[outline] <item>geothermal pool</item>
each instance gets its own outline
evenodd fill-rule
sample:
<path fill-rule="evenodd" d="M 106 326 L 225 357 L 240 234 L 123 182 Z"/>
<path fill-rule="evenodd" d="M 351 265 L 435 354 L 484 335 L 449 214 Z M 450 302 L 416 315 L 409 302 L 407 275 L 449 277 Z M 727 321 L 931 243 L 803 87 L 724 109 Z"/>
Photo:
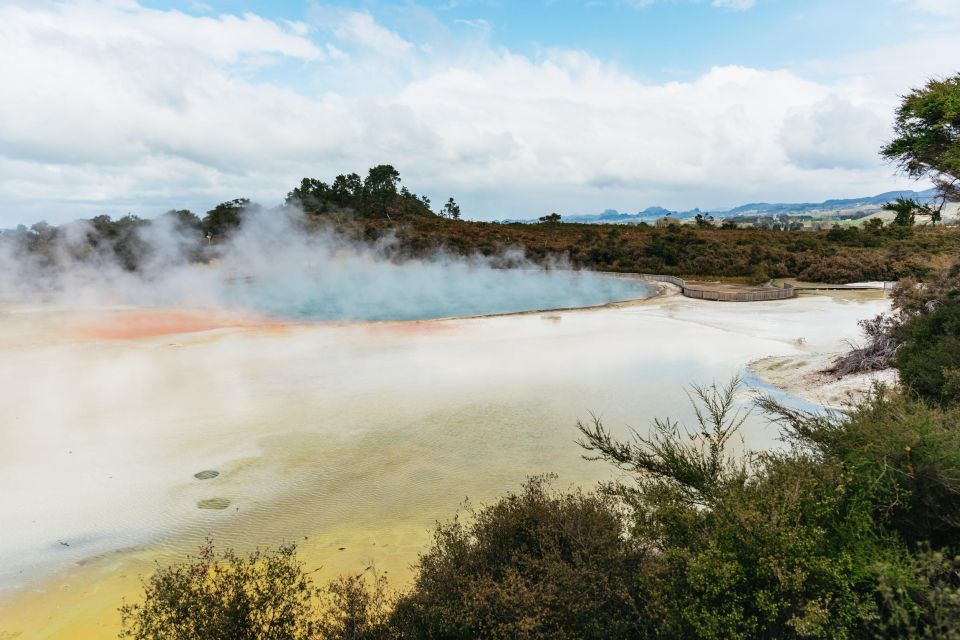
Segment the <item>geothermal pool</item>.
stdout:
<path fill-rule="evenodd" d="M 220 297 L 227 306 L 290 320 L 328 321 L 405 321 L 490 315 L 549 309 L 581 308 L 645 298 L 651 294 L 652 285 L 634 278 L 588 272 L 534 269 L 494 269 L 456 262 L 440 266 L 434 263 L 407 264 L 401 269 L 385 267 L 383 262 L 370 263 L 361 268 L 333 269 L 328 261 L 323 271 L 306 278 L 290 279 L 287 269 L 276 273 L 263 271 L 255 277 L 237 279 L 226 284 Z"/>
<path fill-rule="evenodd" d="M 308 565 L 325 577 L 374 565 L 402 585 L 436 521 L 451 517 L 467 496 L 475 505 L 517 488 L 528 475 L 557 471 L 557 486 L 590 485 L 614 476 L 604 464 L 582 460 L 574 424 L 594 412 L 618 433 L 644 428 L 655 415 L 691 419 L 682 388 L 690 382 L 725 381 L 756 358 L 841 350 L 845 339 L 857 337 L 857 322 L 889 307 L 881 295 L 845 293 L 840 297 L 814 296 L 764 303 L 708 303 L 668 295 L 602 309 L 421 322 L 329 323 L 264 321 L 261 314 L 133 307 L 95 308 L 13 305 L 0 306 L 0 439 L 0 523 L 0 638 L 94 638 L 117 637 L 119 600 L 139 594 L 138 576 L 149 573 L 155 563 L 181 559 L 210 534 L 221 545 L 242 549 L 296 540 Z M 776 432 L 756 415 L 744 429 L 744 447 L 776 447 Z"/>

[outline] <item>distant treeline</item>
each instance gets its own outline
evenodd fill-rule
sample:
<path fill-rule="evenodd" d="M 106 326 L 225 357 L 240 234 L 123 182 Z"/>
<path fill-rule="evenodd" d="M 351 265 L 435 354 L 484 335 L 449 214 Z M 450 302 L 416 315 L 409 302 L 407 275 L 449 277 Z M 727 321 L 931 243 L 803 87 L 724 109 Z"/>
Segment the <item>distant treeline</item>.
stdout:
<path fill-rule="evenodd" d="M 173 209 L 152 220 L 130 214 L 115 220 L 105 214 L 55 227 L 45 222 L 0 231 L 0 248 L 11 248 L 15 256 L 32 258 L 35 266 L 56 268 L 64 263 L 110 261 L 130 271 L 137 271 L 152 255 L 157 237 L 151 233 L 151 228 L 161 227 L 175 236 L 188 260 L 202 262 L 217 254 L 209 249 L 227 240 L 252 214 L 280 215 L 290 210 L 302 210 L 307 218 L 299 221 L 303 234 L 329 224 L 343 224 L 344 228 L 367 219 L 380 218 L 390 223 L 419 217 L 459 219 L 461 209 L 451 197 L 438 213 L 431 211 L 429 198 L 417 195 L 402 186 L 399 172 L 392 165 L 380 165 L 370 169 L 365 179 L 354 173 L 337 176 L 330 185 L 317 179 L 304 178 L 300 185 L 290 191 L 281 206 L 269 209 L 246 198 L 239 198 L 221 203 L 201 216 L 185 209 Z"/>
<path fill-rule="evenodd" d="M 698 278 L 732 278 L 758 283 L 781 276 L 832 283 L 868 280 L 894 280 L 905 277 L 925 278 L 960 253 L 960 230 L 954 227 L 918 228 L 898 226 L 836 229 L 818 232 L 780 232 L 757 229 L 722 229 L 717 227 L 571 224 L 500 224 L 455 220 L 432 213 L 422 198 L 401 190 L 389 198 L 351 195 L 318 198 L 330 188 L 308 182 L 290 193 L 287 203 L 302 206 L 306 212 L 297 231 L 306 234 L 333 229 L 353 241 L 372 242 L 391 237 L 391 252 L 398 258 L 427 257 L 439 251 L 463 255 L 479 254 L 490 256 L 520 247 L 529 261 L 546 265 L 566 261 L 573 267 L 608 271 L 661 273 Z M 133 272 L 149 261 L 152 251 L 149 228 L 159 223 L 174 228 L 190 261 L 205 261 L 216 254 L 216 249 L 253 213 L 281 215 L 243 198 L 221 203 L 201 217 L 185 210 L 173 210 L 152 221 L 129 215 L 112 221 L 108 216 L 97 216 L 79 229 L 75 223 L 56 227 L 43 223 L 1 232 L 0 245 L 11 245 L 15 253 L 32 258 L 35 264 L 53 268 L 67 259 L 76 261 L 109 260 Z"/>
<path fill-rule="evenodd" d="M 352 241 L 375 242 L 390 237 L 393 258 L 427 257 L 439 251 L 463 255 L 494 255 L 521 248 L 529 261 L 542 264 L 568 263 L 573 267 L 608 271 L 660 273 L 699 278 L 724 277 L 760 283 L 772 278 L 793 277 L 809 281 L 838 282 L 926 277 L 960 252 L 960 233 L 957 228 L 877 224 L 816 232 L 782 231 L 694 225 L 628 225 L 560 224 L 560 215 L 545 216 L 539 224 L 501 224 L 460 220 L 460 208 L 451 197 L 438 214 L 431 210 L 430 200 L 401 187 L 399 172 L 389 164 L 371 168 L 364 179 L 354 173 L 338 176 L 330 183 L 307 178 L 289 192 L 283 204 L 270 210 L 244 197 L 221 203 L 201 216 L 187 210 L 172 210 L 151 221 L 131 214 L 114 220 L 105 215 L 57 227 L 43 223 L 0 232 L 0 247 L 12 248 L 15 256 L 28 257 L 37 268 L 56 268 L 66 263 L 109 261 L 133 272 L 150 263 L 157 235 L 150 232 L 160 226 L 177 237 L 184 259 L 201 263 L 217 255 L 217 249 L 253 215 L 279 216 L 291 210 L 302 210 L 304 215 L 297 218 L 296 233 L 308 234 L 333 230 Z"/>

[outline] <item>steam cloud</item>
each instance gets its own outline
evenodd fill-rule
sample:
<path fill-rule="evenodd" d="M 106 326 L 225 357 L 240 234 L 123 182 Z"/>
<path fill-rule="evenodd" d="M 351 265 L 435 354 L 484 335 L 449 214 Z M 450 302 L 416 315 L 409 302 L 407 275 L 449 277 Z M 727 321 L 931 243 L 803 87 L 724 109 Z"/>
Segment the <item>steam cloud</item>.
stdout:
<path fill-rule="evenodd" d="M 89 246 L 90 224 L 82 221 L 63 226 L 55 244 L 43 255 L 17 251 L 14 243 L 0 241 L 0 300 L 44 300 L 70 305 L 134 305 L 240 309 L 288 319 L 340 320 L 407 320 L 584 306 L 646 296 L 648 288 L 640 283 L 587 272 L 570 273 L 568 265 L 558 261 L 547 268 L 526 261 L 521 250 L 508 250 L 494 257 L 458 256 L 440 250 L 425 258 L 400 259 L 396 241 L 388 237 L 372 244 L 353 240 L 335 230 L 308 232 L 304 230 L 305 215 L 296 209 L 251 210 L 229 240 L 210 249 L 214 257 L 208 262 L 195 262 L 196 237 L 177 224 L 175 218 L 164 216 L 137 230 L 139 267 L 135 272 L 124 268 L 113 252 Z"/>

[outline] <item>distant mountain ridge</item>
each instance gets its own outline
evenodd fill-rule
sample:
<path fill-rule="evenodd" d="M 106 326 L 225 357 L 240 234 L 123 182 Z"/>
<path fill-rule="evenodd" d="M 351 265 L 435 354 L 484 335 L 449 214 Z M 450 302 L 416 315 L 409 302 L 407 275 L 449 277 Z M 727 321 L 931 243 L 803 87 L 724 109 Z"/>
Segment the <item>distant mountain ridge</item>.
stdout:
<path fill-rule="evenodd" d="M 937 194 L 935 188 L 922 191 L 904 190 L 886 192 L 872 196 L 844 199 L 831 199 L 818 203 L 771 203 L 761 202 L 744 204 L 730 209 L 702 211 L 698 208 L 685 211 L 675 211 L 654 205 L 636 213 L 624 213 L 610 208 L 599 214 L 575 215 L 566 215 L 562 218 L 565 222 L 588 223 L 619 223 L 628 224 L 655 220 L 667 216 L 680 220 L 690 219 L 701 213 L 712 215 L 716 218 L 723 218 L 742 215 L 802 214 L 813 211 L 827 211 L 869 206 L 880 206 L 899 197 L 912 198 L 924 203 L 931 203 Z"/>

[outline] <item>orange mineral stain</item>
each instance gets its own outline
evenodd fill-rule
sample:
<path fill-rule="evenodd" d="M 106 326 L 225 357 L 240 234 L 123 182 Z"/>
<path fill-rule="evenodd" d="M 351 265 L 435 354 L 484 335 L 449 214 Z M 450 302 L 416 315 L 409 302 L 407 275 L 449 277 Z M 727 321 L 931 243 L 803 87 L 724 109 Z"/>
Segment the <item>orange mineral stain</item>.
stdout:
<path fill-rule="evenodd" d="M 75 337 L 99 340 L 132 340 L 169 335 L 195 333 L 227 328 L 252 327 L 264 327 L 281 324 L 264 320 L 218 313 L 186 311 L 170 311 L 162 310 L 108 314 L 85 321 L 71 328 L 68 333 Z"/>

